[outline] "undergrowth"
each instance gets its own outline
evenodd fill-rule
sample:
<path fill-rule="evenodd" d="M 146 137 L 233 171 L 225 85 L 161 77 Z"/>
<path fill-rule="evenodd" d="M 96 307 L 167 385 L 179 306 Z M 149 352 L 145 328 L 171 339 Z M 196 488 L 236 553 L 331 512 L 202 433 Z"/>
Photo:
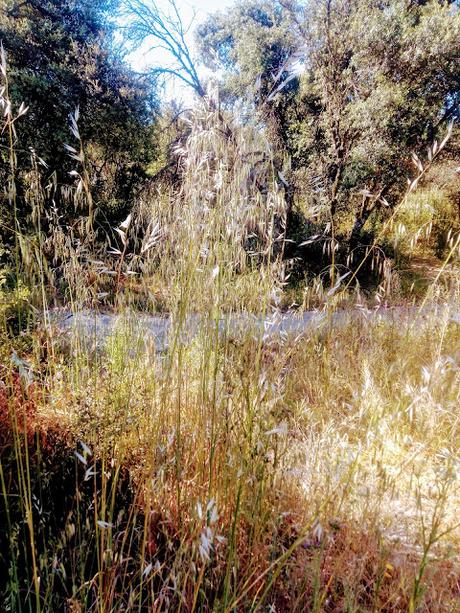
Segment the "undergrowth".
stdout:
<path fill-rule="evenodd" d="M 451 237 L 441 271 L 418 306 L 374 313 L 364 307 L 355 272 L 333 267 L 314 289 L 324 306 L 318 320 L 290 333 L 279 327 L 289 270 L 284 257 L 287 213 L 284 193 L 277 180 L 269 144 L 255 126 L 240 127 L 210 104 L 191 115 L 189 140 L 177 152 L 184 175 L 180 189 L 145 195 L 121 225 L 102 238 L 79 135 L 77 113 L 71 117 L 75 185 L 66 193 L 85 214 L 65 224 L 56 209 L 46 209 L 43 190 L 59 189 L 54 184 L 43 187 L 39 167 L 33 157 L 34 189 L 28 195 L 31 213 L 27 233 L 17 219 L 11 273 L 17 284 L 2 291 L 0 397 L 0 597 L 4 611 L 316 611 L 339 612 L 456 611 L 460 607 L 458 546 L 460 346 L 459 293 L 455 278 L 446 286 L 441 274 L 458 250 L 458 237 Z M 6 64 L 2 62 L 5 131 L 10 154 L 9 202 L 15 210 L 16 118 L 8 102 Z M 150 332 L 138 308 L 168 313 L 164 344 Z M 384 279 L 377 293 L 377 304 L 392 288 L 377 240 L 362 256 L 380 268 Z M 110 306 L 119 316 L 107 335 L 99 326 L 98 309 Z M 250 158 L 257 155 L 268 189 L 261 191 Z M 406 204 L 425 171 L 421 162 L 402 204 Z M 84 308 L 91 324 L 78 326 L 78 316 Z M 382 239 L 391 228 L 396 212 L 379 232 Z M 303 307 L 309 306 L 310 288 L 304 288 Z M 57 313 L 49 308 L 55 304 L 65 307 Z"/>

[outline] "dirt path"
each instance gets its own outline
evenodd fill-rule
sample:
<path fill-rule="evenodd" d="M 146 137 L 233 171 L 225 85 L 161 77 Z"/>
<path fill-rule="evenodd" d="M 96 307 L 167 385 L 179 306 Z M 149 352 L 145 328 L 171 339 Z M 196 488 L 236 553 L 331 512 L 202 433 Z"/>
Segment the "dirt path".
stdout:
<path fill-rule="evenodd" d="M 225 319 L 220 319 L 217 323 L 220 333 L 227 333 L 234 337 L 251 330 L 257 336 L 261 334 L 266 337 L 281 336 L 303 336 L 324 326 L 332 326 L 343 325 L 351 321 L 363 325 L 370 320 L 396 320 L 402 323 L 416 316 L 425 317 L 433 311 L 432 307 L 426 309 L 421 313 L 414 307 L 402 307 L 382 308 L 372 310 L 365 309 L 339 310 L 329 314 L 325 311 L 318 311 L 275 313 L 265 318 L 244 314 L 232 315 Z M 132 340 L 137 338 L 153 342 L 157 351 L 162 352 L 168 348 L 174 330 L 177 334 L 178 326 L 173 327 L 171 317 L 130 312 L 119 314 L 105 314 L 87 310 L 74 313 L 68 311 L 51 313 L 50 318 L 54 326 L 63 333 L 70 335 L 92 345 L 100 347 L 114 333 L 127 336 Z M 189 315 L 179 327 L 178 339 L 183 343 L 188 343 L 197 335 L 202 327 L 203 318 L 199 315 Z M 460 324 L 460 312 L 450 310 L 449 318 Z M 438 307 L 440 315 L 444 307 Z"/>

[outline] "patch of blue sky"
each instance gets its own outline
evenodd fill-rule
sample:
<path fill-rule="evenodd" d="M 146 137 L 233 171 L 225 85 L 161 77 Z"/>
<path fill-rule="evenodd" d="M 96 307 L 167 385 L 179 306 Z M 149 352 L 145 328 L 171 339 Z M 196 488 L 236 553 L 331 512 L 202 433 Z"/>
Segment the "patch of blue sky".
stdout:
<path fill-rule="evenodd" d="M 231 6 L 235 0 L 176 0 L 176 4 L 183 23 L 187 30 L 186 41 L 192 53 L 196 55 L 196 49 L 194 33 L 198 25 L 206 19 L 208 15 Z M 147 70 L 151 66 L 171 67 L 173 58 L 164 50 L 157 47 L 153 41 L 147 39 L 143 45 L 129 53 L 126 59 L 136 71 L 142 72 Z M 166 80 L 164 95 L 166 99 L 175 99 L 180 102 L 187 103 L 193 95 L 191 89 L 177 78 L 171 77 Z M 170 9 L 170 3 L 166 0 L 144 0 L 148 2 L 154 2 L 166 15 Z M 199 77 L 206 78 L 209 74 L 209 70 L 197 63 Z"/>

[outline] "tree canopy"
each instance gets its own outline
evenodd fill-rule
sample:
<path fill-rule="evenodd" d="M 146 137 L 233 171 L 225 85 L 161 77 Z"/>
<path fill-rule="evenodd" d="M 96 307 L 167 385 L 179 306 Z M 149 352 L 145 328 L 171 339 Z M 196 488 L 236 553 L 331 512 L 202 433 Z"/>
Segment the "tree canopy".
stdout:
<path fill-rule="evenodd" d="M 360 0 L 310 0 L 303 2 L 288 0 L 243 0 L 230 9 L 211 16 L 197 31 L 203 61 L 223 72 L 223 90 L 229 100 L 240 97 L 260 110 L 289 161 L 291 174 L 301 198 L 311 207 L 319 207 L 335 216 L 355 215 L 355 223 L 348 224 L 348 229 L 360 230 L 375 207 L 375 199 L 362 205 L 362 193 L 380 194 L 390 207 L 396 203 L 408 169 L 411 151 L 421 152 L 444 131 L 448 122 L 458 118 L 460 106 L 460 13 L 456 4 L 434 0 L 423 2 Z"/>
<path fill-rule="evenodd" d="M 64 147 L 66 143 L 73 144 L 69 126 L 69 115 L 79 108 L 80 122 L 79 129 L 86 155 L 94 196 L 106 207 L 125 207 L 147 166 L 155 155 L 154 127 L 155 91 L 145 79 L 141 80 L 124 62 L 114 43 L 113 28 L 110 18 L 116 7 L 114 0 L 93 1 L 89 0 L 0 0 L 0 37 L 7 56 L 9 87 L 9 94 L 14 106 L 23 102 L 29 108 L 18 124 L 18 158 L 20 167 L 27 167 L 30 147 L 48 164 L 49 173 L 56 172 L 59 182 L 68 182 L 68 172 L 75 164 Z"/>

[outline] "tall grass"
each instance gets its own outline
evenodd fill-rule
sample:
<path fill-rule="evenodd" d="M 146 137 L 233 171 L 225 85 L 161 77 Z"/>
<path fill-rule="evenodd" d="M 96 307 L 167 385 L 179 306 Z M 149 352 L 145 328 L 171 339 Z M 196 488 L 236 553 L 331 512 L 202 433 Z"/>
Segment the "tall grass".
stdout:
<path fill-rule="evenodd" d="M 0 591 L 5 611 L 454 611 L 458 606 L 457 516 L 459 435 L 457 409 L 460 392 L 458 305 L 458 287 L 434 287 L 426 309 L 397 311 L 394 316 L 344 312 L 335 325 L 332 313 L 338 287 L 327 296 L 329 308 L 322 322 L 299 336 L 274 333 L 285 278 L 282 261 L 286 208 L 268 144 L 253 126 L 240 127 L 211 104 L 190 116 L 190 137 L 178 153 L 184 174 L 180 190 L 147 195 L 106 241 L 96 240 L 94 203 L 86 202 L 87 215 L 65 226 L 57 209 L 46 210 L 44 192 L 39 166 L 32 161 L 31 203 L 33 232 L 26 233 L 16 218 L 17 276 L 31 287 L 29 300 L 37 311 L 34 325 L 14 337 L 8 317 L 4 315 L 0 403 L 0 548 Z M 91 306 L 95 326 L 66 334 L 54 324 L 48 307 L 54 293 L 72 313 Z M 172 321 L 166 348 L 156 346 L 137 312 L 141 293 L 144 307 L 169 312 Z M 90 186 L 84 167 L 84 151 L 73 147 L 75 188 L 67 193 L 82 205 Z M 120 317 L 108 338 L 98 335 L 96 309 L 109 301 Z M 236 330 L 234 316 L 243 311 L 259 317 Z M 73 116 L 73 135 L 78 136 L 78 117 Z"/>

